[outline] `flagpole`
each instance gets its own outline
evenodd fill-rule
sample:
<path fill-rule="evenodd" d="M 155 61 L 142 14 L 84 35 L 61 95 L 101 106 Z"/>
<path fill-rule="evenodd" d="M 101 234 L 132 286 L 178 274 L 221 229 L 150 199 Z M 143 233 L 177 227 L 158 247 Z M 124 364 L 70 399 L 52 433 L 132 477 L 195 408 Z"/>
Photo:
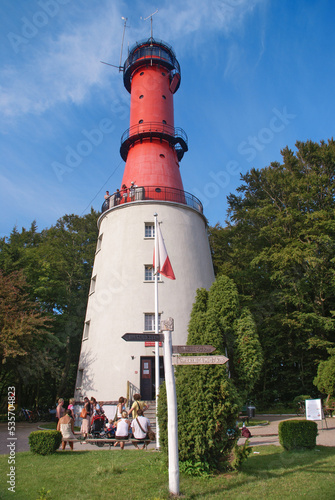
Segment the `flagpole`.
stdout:
<path fill-rule="evenodd" d="M 158 334 L 159 332 L 159 317 L 158 294 L 158 275 L 157 271 L 158 267 L 157 265 L 158 259 L 158 254 L 157 219 L 158 214 L 156 213 L 154 214 L 155 226 L 155 266 L 154 270 L 155 284 L 155 333 Z M 159 342 L 155 342 L 155 385 L 156 407 L 156 449 L 160 449 L 160 437 L 158 417 L 157 411 L 158 409 L 159 383 L 160 382 L 159 363 Z"/>

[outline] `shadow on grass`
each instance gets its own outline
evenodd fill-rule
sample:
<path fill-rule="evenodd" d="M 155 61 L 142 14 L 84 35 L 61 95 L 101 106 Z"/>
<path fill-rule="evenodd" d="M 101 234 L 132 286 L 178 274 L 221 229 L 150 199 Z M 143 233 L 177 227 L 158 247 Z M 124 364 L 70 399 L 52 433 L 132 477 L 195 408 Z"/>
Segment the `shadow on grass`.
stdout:
<path fill-rule="evenodd" d="M 240 489 L 243 484 L 244 493 L 248 490 L 248 486 L 256 485 L 258 483 L 262 483 L 262 490 L 266 481 L 270 481 L 274 479 L 282 481 L 298 473 L 328 474 L 332 476 L 334 472 L 334 466 L 329 464 L 326 459 L 331 456 L 335 457 L 335 448 L 319 446 L 312 450 L 286 451 L 277 446 L 267 446 L 263 448 L 258 447 L 253 450 L 260 450 L 259 454 L 250 456 L 242 466 L 240 471 L 236 471 L 231 473 L 224 473 L 215 477 L 227 478 L 226 484 L 220 487 L 209 484 L 206 493 L 209 495 L 223 494 Z M 192 493 L 188 498 L 192 499 L 203 498 L 203 493 Z M 256 498 L 251 495 L 250 498 Z"/>

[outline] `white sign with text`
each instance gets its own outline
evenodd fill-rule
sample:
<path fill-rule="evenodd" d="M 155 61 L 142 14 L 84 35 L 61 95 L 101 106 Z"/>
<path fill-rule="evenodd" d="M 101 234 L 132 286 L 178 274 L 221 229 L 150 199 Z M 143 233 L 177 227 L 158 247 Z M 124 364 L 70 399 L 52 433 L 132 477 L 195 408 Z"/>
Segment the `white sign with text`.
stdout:
<path fill-rule="evenodd" d="M 321 401 L 321 399 L 310 399 L 305 401 L 306 415 L 306 419 L 309 420 L 317 421 L 318 420 L 322 420 L 323 416 L 322 406 Z"/>

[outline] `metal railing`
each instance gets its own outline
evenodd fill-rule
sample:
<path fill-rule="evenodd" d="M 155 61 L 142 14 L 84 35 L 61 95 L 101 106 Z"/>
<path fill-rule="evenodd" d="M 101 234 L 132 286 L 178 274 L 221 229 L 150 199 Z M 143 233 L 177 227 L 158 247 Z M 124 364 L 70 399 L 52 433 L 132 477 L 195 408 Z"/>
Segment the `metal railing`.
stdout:
<path fill-rule="evenodd" d="M 125 62 L 123 67 L 124 73 L 124 84 L 129 93 L 131 90 L 130 86 L 131 78 L 131 74 L 135 68 L 141 66 L 146 60 L 151 61 L 156 61 L 167 68 L 174 73 L 180 73 L 180 65 L 171 46 L 162 41 L 157 41 L 150 37 L 148 40 L 144 40 L 137 43 L 130 49 L 129 55 Z"/>
<path fill-rule="evenodd" d="M 202 214 L 203 212 L 203 207 L 201 201 L 192 194 L 185 191 L 174 188 L 162 186 L 135 186 L 115 192 L 107 199 L 105 201 L 102 206 L 102 212 L 114 207 L 128 203 L 140 201 L 163 201 L 179 203 L 186 205 L 196 210 Z"/>
<path fill-rule="evenodd" d="M 181 139 L 188 146 L 188 138 L 186 133 L 183 129 L 179 127 L 175 127 L 159 122 L 145 122 L 143 123 L 134 125 L 129 128 L 122 134 L 121 141 L 121 145 L 130 138 L 134 136 L 137 136 L 148 133 L 149 134 L 156 133 L 165 135 L 173 137 L 176 139 Z"/>

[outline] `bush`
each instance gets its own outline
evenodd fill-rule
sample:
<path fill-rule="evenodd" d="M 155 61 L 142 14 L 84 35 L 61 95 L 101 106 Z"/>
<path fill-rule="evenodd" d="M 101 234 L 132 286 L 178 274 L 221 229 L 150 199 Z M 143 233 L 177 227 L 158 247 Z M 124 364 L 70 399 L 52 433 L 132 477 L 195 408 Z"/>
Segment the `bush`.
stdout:
<path fill-rule="evenodd" d="M 29 440 L 30 450 L 34 453 L 43 455 L 47 455 L 52 454 L 56 452 L 60 445 L 62 440 L 62 436 L 60 432 L 55 430 L 48 431 L 38 431 L 32 432 L 29 436 Z"/>
<path fill-rule="evenodd" d="M 318 431 L 316 422 L 305 420 L 288 420 L 280 422 L 278 429 L 279 431 L 279 441 L 285 450 L 302 449 L 313 449 L 316 445 L 316 438 Z"/>
<path fill-rule="evenodd" d="M 228 434 L 228 430 L 235 428 L 239 409 L 239 400 L 237 392 L 226 373 L 226 369 L 219 366 L 204 366 L 179 367 L 176 379 L 176 385 L 178 413 L 178 426 L 179 458 L 181 470 L 186 473 L 201 476 L 207 475 L 216 470 L 224 470 L 226 466 L 226 458 L 231 452 L 238 437 L 238 432 L 232 440 Z M 160 429 L 160 444 L 162 451 L 168 452 L 167 414 L 166 387 L 164 383 L 160 388 L 160 393 L 158 403 L 158 414 Z"/>
<path fill-rule="evenodd" d="M 300 395 L 296 397 L 295 397 L 293 401 L 293 403 L 295 406 L 299 404 L 297 403 L 304 402 L 305 402 L 306 399 L 311 399 L 311 396 L 307 395 Z"/>

